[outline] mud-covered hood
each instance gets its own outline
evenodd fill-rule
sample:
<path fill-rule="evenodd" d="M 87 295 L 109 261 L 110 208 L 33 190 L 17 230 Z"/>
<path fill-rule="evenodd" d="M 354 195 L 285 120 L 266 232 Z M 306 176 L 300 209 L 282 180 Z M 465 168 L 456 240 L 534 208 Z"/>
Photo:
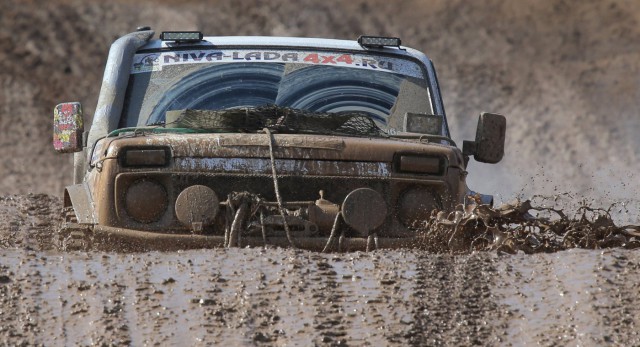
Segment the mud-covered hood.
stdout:
<path fill-rule="evenodd" d="M 275 158 L 298 159 L 308 159 L 375 162 L 392 162 L 395 155 L 402 153 L 412 153 L 446 157 L 449 167 L 463 167 L 462 154 L 458 148 L 437 143 L 421 143 L 413 141 L 390 139 L 290 134 L 274 134 L 274 154 Z M 170 147 L 172 158 L 269 158 L 269 136 L 265 134 L 254 134 L 226 133 L 224 134 L 157 134 L 128 137 L 107 138 L 103 142 L 98 144 L 105 159 L 117 158 L 120 151 L 126 148 L 135 147 L 154 147 L 163 146 Z"/>

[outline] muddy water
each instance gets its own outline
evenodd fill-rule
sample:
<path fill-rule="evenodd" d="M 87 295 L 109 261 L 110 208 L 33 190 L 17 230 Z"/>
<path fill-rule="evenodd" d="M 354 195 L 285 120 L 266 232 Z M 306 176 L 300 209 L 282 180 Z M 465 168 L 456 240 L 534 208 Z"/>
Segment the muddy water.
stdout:
<path fill-rule="evenodd" d="M 640 319 L 638 288 L 640 257 L 637 252 L 626 250 L 593 251 L 574 250 L 551 254 L 505 256 L 485 253 L 462 256 L 426 255 L 415 252 L 384 252 L 325 255 L 293 250 L 230 249 L 168 253 L 121 254 L 36 252 L 19 249 L 7 249 L 0 256 L 1 337 L 4 344 L 86 345 L 90 344 L 235 345 L 479 345 L 518 345 L 527 344 L 558 345 L 601 345 L 610 341 L 626 346 L 640 343 L 637 329 Z"/>
<path fill-rule="evenodd" d="M 294 250 L 270 249 L 223 249 L 165 253 L 156 252 L 127 254 L 92 252 L 59 253 L 46 246 L 46 235 L 57 221 L 58 200 L 44 195 L 3 197 L 0 203 L 0 234 L 3 247 L 0 256 L 0 344 L 11 345 L 104 345 L 326 345 L 378 346 L 471 345 L 638 345 L 640 321 L 640 252 L 626 249 L 588 250 L 575 249 L 547 254 L 509 255 L 496 252 L 480 252 L 462 255 L 430 254 L 419 251 L 376 251 L 371 253 L 323 254 Z"/>
<path fill-rule="evenodd" d="M 583 346 L 608 344 L 613 342 L 619 345 L 638 345 L 640 340 L 637 329 L 640 323 L 638 287 L 640 274 L 640 254 L 634 251 L 614 250 L 603 251 L 572 250 L 553 254 L 511 257 L 496 264 L 500 275 L 497 279 L 495 292 L 508 307 L 510 318 L 507 333 L 510 342 L 515 345 L 535 341 L 543 345 L 579 345 Z"/>

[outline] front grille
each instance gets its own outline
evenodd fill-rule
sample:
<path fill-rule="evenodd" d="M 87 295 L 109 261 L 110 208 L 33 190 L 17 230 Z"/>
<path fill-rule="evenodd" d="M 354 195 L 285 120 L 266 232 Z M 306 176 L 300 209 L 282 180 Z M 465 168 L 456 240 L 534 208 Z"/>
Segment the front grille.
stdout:
<path fill-rule="evenodd" d="M 119 174 L 116 179 L 116 208 L 120 222 L 120 226 L 127 226 L 142 230 L 149 230 L 162 231 L 168 229 L 188 231 L 178 220 L 173 207 L 178 196 L 185 188 L 195 185 L 202 185 L 213 189 L 221 202 L 226 201 L 229 194 L 236 192 L 247 192 L 258 195 L 265 201 L 276 202 L 276 197 L 272 175 L 262 174 L 247 175 L 241 174 L 191 173 L 177 172 L 130 172 Z M 422 183 L 416 180 L 404 181 L 387 177 L 364 177 L 289 175 L 279 175 L 278 180 L 281 196 L 284 202 L 303 201 L 314 201 L 320 198 L 320 191 L 324 191 L 324 199 L 336 204 L 341 205 L 348 194 L 358 188 L 369 188 L 379 192 L 388 205 L 388 217 L 381 229 L 394 234 L 398 228 L 407 230 L 398 220 L 398 213 L 397 206 L 403 193 L 416 186 L 429 186 L 434 195 L 446 196 L 447 186 L 442 182 L 426 181 Z M 160 223 L 149 225 L 137 223 L 127 216 L 123 208 L 125 193 L 130 185 L 143 178 L 156 180 L 166 188 L 170 206 L 165 217 Z M 215 233 L 219 233 L 223 230 L 211 230 Z M 224 213 L 219 213 L 219 218 L 224 217 Z"/>
<path fill-rule="evenodd" d="M 355 189 L 366 187 L 376 190 L 384 196 L 389 195 L 389 179 L 360 178 L 348 177 L 288 176 L 278 176 L 280 195 L 284 201 L 312 201 L 319 198 L 319 191 L 323 189 L 325 199 L 337 203 L 341 203 L 349 192 Z M 202 174 L 198 175 L 172 175 L 171 184 L 178 192 L 189 186 L 196 184 L 208 186 L 214 190 L 221 200 L 225 200 L 229 193 L 245 191 L 259 195 L 267 201 L 276 201 L 273 178 L 271 175 L 219 175 Z"/>

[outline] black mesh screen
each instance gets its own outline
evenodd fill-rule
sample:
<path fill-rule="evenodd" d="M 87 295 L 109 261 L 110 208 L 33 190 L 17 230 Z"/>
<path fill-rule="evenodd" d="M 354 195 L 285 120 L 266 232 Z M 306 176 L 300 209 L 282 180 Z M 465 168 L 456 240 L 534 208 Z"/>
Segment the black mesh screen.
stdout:
<path fill-rule="evenodd" d="M 188 128 L 215 131 L 233 131 L 256 132 L 266 127 L 283 133 L 308 133 L 365 136 L 381 136 L 386 135 L 365 112 L 353 112 L 319 113 L 272 105 L 258 107 L 240 108 L 220 111 L 202 110 L 188 110 L 173 111 L 175 120 L 168 125 L 180 128 Z"/>

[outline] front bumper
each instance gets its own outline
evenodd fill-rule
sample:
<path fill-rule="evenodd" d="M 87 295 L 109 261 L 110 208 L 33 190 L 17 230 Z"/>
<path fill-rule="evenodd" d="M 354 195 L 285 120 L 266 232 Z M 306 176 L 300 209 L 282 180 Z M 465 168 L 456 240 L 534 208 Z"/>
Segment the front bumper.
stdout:
<path fill-rule="evenodd" d="M 169 251 L 197 249 L 223 248 L 225 244 L 225 237 L 213 235 L 177 234 L 158 233 L 97 225 L 93 229 L 93 248 L 100 250 L 131 251 Z M 389 249 L 412 248 L 421 248 L 420 236 L 399 238 L 375 237 L 364 238 L 360 237 L 338 237 L 331 239 L 331 244 L 327 247 L 330 237 L 293 237 L 295 248 L 316 251 L 348 252 L 374 250 L 380 248 Z M 266 241 L 260 237 L 241 237 L 238 247 L 262 247 L 266 246 L 283 247 L 292 247 L 286 237 L 267 237 Z"/>

